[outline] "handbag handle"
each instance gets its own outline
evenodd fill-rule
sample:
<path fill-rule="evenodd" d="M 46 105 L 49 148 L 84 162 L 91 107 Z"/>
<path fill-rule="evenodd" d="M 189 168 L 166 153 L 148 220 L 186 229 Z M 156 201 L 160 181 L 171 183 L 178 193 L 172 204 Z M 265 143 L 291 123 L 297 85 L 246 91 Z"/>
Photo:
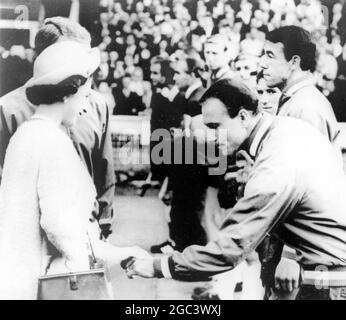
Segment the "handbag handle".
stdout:
<path fill-rule="evenodd" d="M 78 282 L 78 278 L 71 270 L 71 275 L 69 278 L 69 280 L 70 290 L 75 291 L 79 289 Z M 87 235 L 91 253 L 92 260 L 91 269 L 94 269 L 97 263 L 96 257 L 94 251 L 90 237 L 88 232 L 87 231 Z M 66 267 L 68 268 L 67 264 Z"/>
<path fill-rule="evenodd" d="M 94 250 L 90 237 L 89 232 L 87 232 L 87 235 L 90 248 L 92 261 L 91 263 L 93 264 L 89 267 L 91 267 L 91 269 L 95 269 L 97 264 L 97 261 Z"/>

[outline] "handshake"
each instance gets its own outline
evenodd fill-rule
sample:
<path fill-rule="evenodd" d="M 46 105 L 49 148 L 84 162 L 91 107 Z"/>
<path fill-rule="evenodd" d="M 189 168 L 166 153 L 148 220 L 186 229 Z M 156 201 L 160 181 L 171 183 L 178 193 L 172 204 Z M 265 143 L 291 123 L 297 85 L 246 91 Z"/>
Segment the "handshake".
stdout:
<path fill-rule="evenodd" d="M 126 272 L 127 276 L 131 279 L 135 277 L 151 278 L 155 277 L 154 262 L 154 257 L 140 247 L 134 246 L 129 253 L 132 255 L 121 261 L 120 265 Z"/>

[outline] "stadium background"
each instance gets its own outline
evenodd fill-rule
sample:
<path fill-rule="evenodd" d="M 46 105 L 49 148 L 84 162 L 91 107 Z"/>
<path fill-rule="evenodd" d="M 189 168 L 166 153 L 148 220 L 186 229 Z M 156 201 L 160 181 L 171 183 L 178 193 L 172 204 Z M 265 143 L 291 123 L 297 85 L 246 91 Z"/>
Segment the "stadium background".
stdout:
<path fill-rule="evenodd" d="M 340 123 L 346 121 L 345 103 L 346 73 L 346 52 L 345 39 L 346 8 L 344 0 L 262 0 L 255 1 L 237 0 L 76 0 L 0 0 L 0 96 L 20 86 L 32 76 L 32 64 L 35 58 L 33 47 L 35 34 L 41 21 L 47 17 L 60 15 L 76 20 L 89 30 L 92 36 L 92 45 L 100 48 L 103 62 L 95 75 L 94 85 L 107 99 L 112 116 L 111 123 L 112 128 L 115 166 L 118 182 L 131 180 L 135 178 L 142 179 L 149 170 L 149 158 L 148 154 L 151 86 L 150 79 L 150 59 L 157 54 L 166 57 L 173 57 L 183 51 L 203 57 L 202 46 L 207 36 L 214 33 L 223 33 L 229 38 L 233 56 L 251 54 L 257 58 L 260 54 L 265 32 L 276 27 L 287 24 L 296 24 L 304 27 L 312 32 L 317 42 L 320 54 L 328 53 L 337 59 L 338 67 L 337 73 L 328 77 L 329 85 L 333 91 L 333 107 Z M 125 85 L 140 96 L 141 101 L 130 101 L 125 109 L 116 106 L 117 92 Z"/>

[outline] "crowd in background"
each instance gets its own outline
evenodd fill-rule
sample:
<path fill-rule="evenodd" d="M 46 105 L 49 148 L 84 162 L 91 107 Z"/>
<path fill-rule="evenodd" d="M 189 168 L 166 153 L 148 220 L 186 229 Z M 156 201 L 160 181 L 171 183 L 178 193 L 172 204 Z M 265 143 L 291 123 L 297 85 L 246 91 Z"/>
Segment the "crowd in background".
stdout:
<path fill-rule="evenodd" d="M 173 60 L 182 57 L 196 57 L 203 60 L 203 44 L 210 35 L 220 33 L 228 38 L 232 67 L 251 83 L 255 83 L 259 59 L 262 53 L 266 33 L 281 26 L 294 24 L 302 27 L 312 33 L 317 43 L 319 54 L 316 75 L 318 85 L 326 96 L 335 91 L 335 85 L 342 93 L 343 89 L 343 80 L 346 74 L 346 49 L 343 32 L 343 19 L 344 1 L 337 1 L 324 3 L 330 7 L 323 6 L 319 0 L 290 1 L 285 0 L 273 1 L 268 0 L 250 1 L 215 0 L 207 1 L 172 0 L 124 1 L 102 0 L 100 4 L 100 19 L 89 27 L 93 35 L 93 44 L 101 48 L 103 62 L 96 77 L 100 90 L 106 93 L 112 91 L 115 99 L 115 114 L 138 114 L 149 107 L 151 93 L 150 60 L 156 55 Z M 339 106 L 341 100 L 334 103 L 338 117 L 342 120 L 343 116 Z"/>
<path fill-rule="evenodd" d="M 141 1 L 129 0 L 99 0 L 98 19 L 87 22 L 85 26 L 92 34 L 92 46 L 98 46 L 102 53 L 102 63 L 95 75 L 95 86 L 105 95 L 113 114 L 136 115 L 150 112 L 150 102 L 152 94 L 152 83 L 150 75 L 150 62 L 153 57 L 159 56 L 173 60 L 181 58 L 192 57 L 203 60 L 203 45 L 210 35 L 219 33 L 225 36 L 229 41 L 232 68 L 250 83 L 255 84 L 258 65 L 267 32 L 284 25 L 298 25 L 311 32 L 317 44 L 319 54 L 316 72 L 318 86 L 331 100 L 339 121 L 346 121 L 346 113 L 341 109 L 345 100 L 344 93 L 346 74 L 346 50 L 344 30 L 345 11 L 344 0 L 325 1 L 313 0 L 261 0 L 257 1 L 241 0 L 145 0 Z M 1 47 L 0 54 L 0 72 L 2 78 L 0 96 L 23 84 L 31 76 L 34 54 L 32 49 L 26 49 L 22 46 L 14 45 L 8 51 Z"/>
<path fill-rule="evenodd" d="M 30 48 L 25 48 L 21 45 L 13 45 L 9 50 L 4 49 L 6 48 L 0 46 L 0 69 L 1 75 L 0 96 L 1 96 L 22 85 L 28 80 L 32 77 L 33 62 L 35 55 L 34 50 Z"/>

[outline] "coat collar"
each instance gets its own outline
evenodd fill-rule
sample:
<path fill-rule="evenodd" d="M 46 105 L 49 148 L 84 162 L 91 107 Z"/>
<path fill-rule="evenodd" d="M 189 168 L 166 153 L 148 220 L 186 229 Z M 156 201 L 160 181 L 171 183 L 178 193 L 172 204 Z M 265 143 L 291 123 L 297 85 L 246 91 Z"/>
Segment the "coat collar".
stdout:
<path fill-rule="evenodd" d="M 241 149 L 245 149 L 249 154 L 254 159 L 257 155 L 261 144 L 268 132 L 273 122 L 274 117 L 268 114 L 264 113 L 263 113 L 261 117 L 251 132 L 249 136 L 244 143 Z"/>
<path fill-rule="evenodd" d="M 179 91 L 178 87 L 175 86 L 170 89 L 166 87 L 162 88 L 161 90 L 157 90 L 157 92 L 160 92 L 162 96 L 166 98 L 171 102 L 174 100 L 177 95 L 178 95 Z"/>
<path fill-rule="evenodd" d="M 186 99 L 189 99 L 194 92 L 199 88 L 202 86 L 202 82 L 199 80 L 198 80 L 189 87 L 188 88 L 186 91 L 185 96 Z"/>
<path fill-rule="evenodd" d="M 227 65 L 216 72 L 216 74 L 212 74 L 211 77 L 211 79 L 213 83 L 219 80 L 230 77 L 231 79 L 234 75 L 234 73 L 232 69 Z"/>
<path fill-rule="evenodd" d="M 315 85 L 315 81 L 312 75 L 310 74 L 306 75 L 305 75 L 295 80 L 285 87 L 282 91 L 282 95 L 287 96 L 285 97 L 290 97 L 296 93 L 298 91 L 304 87 L 309 86 L 313 86 Z"/>

